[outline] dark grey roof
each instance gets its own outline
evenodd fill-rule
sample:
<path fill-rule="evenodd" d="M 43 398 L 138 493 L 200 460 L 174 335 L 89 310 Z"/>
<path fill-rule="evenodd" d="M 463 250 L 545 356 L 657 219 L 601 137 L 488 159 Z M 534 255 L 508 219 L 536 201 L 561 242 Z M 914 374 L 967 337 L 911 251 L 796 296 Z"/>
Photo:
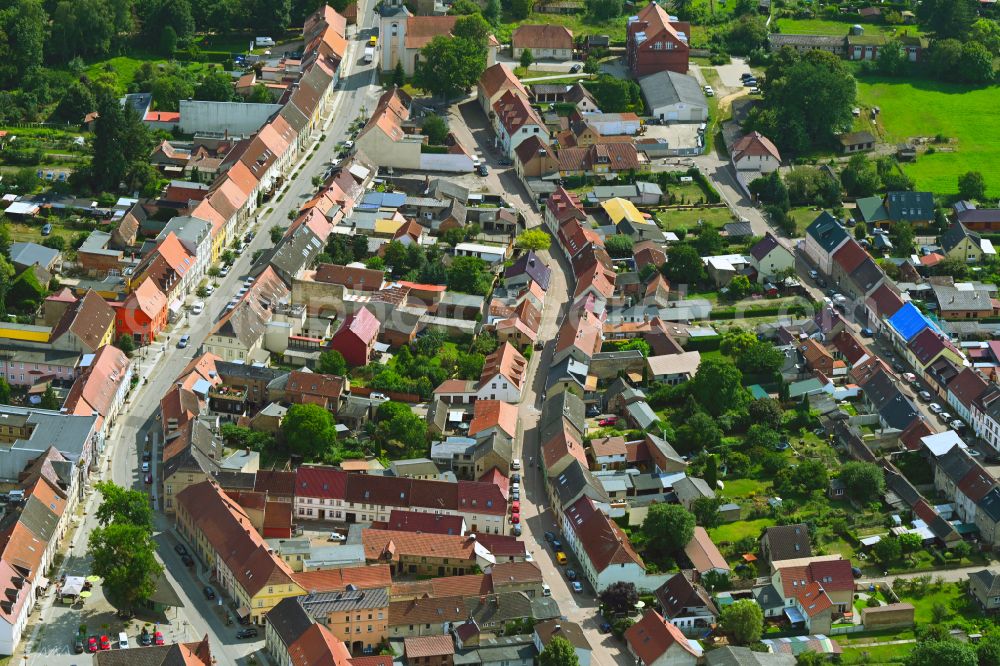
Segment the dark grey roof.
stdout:
<path fill-rule="evenodd" d="M 185 658 L 183 644 L 170 644 L 159 646 L 135 647 L 124 650 L 104 650 L 93 654 L 93 665 L 98 666 L 184 666 L 190 662 Z M 187 643 L 190 646 L 198 644 Z"/>
<path fill-rule="evenodd" d="M 45 543 L 49 543 L 55 533 L 59 518 L 54 509 L 42 503 L 35 495 L 30 495 L 26 501 L 25 505 L 21 511 L 19 520 L 41 541 Z"/>
<path fill-rule="evenodd" d="M 564 417 L 572 426 L 582 433 L 585 417 L 585 407 L 581 398 L 571 391 L 563 391 L 558 394 L 547 399 L 543 405 L 541 418 L 538 426 L 540 443 L 545 443 L 561 430 Z"/>
<path fill-rule="evenodd" d="M 806 228 L 806 234 L 812 237 L 828 254 L 839 246 L 844 240 L 848 238 L 848 233 L 835 217 L 834 218 L 828 211 L 824 211 Z"/>
<path fill-rule="evenodd" d="M 671 620 L 680 615 L 685 608 L 702 608 L 714 615 L 719 612 L 703 589 L 694 585 L 682 572 L 673 576 L 656 590 L 655 594 L 661 605 L 664 617 Z"/>
<path fill-rule="evenodd" d="M 977 233 L 970 232 L 961 222 L 955 221 L 940 238 L 940 244 L 943 250 L 947 253 L 957 246 L 962 240 L 968 237 L 972 238 L 978 246 L 980 241 L 980 237 Z"/>
<path fill-rule="evenodd" d="M 894 471 L 887 471 L 885 475 L 886 479 L 887 487 L 909 506 L 913 506 L 923 498 L 913 485 L 904 477 L 900 474 Z"/>
<path fill-rule="evenodd" d="M 808 527 L 803 523 L 775 526 L 766 528 L 764 535 L 768 543 L 771 562 L 792 559 L 811 557 L 812 553 Z"/>
<path fill-rule="evenodd" d="M 964 451 L 961 446 L 952 446 L 948 451 L 936 458 L 936 463 L 941 472 L 944 474 L 956 484 L 975 466 L 972 460 Z"/>
<path fill-rule="evenodd" d="M 609 499 L 598 482 L 591 474 L 578 460 L 573 459 L 567 467 L 555 479 L 550 479 L 550 483 L 556 490 L 561 506 L 566 507 L 585 493 L 593 499 L 607 502 Z"/>
<path fill-rule="evenodd" d="M 794 666 L 798 662 L 793 654 L 757 652 L 745 647 L 725 646 L 706 653 L 706 665 L 711 666 Z"/>
<path fill-rule="evenodd" d="M 753 588 L 752 592 L 755 599 L 762 609 L 776 608 L 780 608 L 784 606 L 784 600 L 773 585 L 771 583 L 761 587 Z"/>
<path fill-rule="evenodd" d="M 544 290 L 548 289 L 551 273 L 551 269 L 538 257 L 534 251 L 528 251 L 520 256 L 504 273 L 504 278 L 512 278 L 523 274 L 527 274 L 529 278 L 535 282 Z"/>
<path fill-rule="evenodd" d="M 993 488 L 978 502 L 978 507 L 988 518 L 994 522 L 1000 522 L 1000 488 Z"/>
<path fill-rule="evenodd" d="M 287 377 L 288 372 L 279 368 L 275 368 L 243 363 L 238 363 L 222 361 L 216 361 L 216 368 L 220 377 L 225 381 L 229 378 L 236 378 L 256 380 L 270 382 L 280 377 Z"/>
<path fill-rule="evenodd" d="M 305 224 L 301 224 L 290 234 L 286 234 L 279 242 L 269 260 L 270 264 L 290 287 L 292 279 L 298 275 L 301 270 L 309 267 L 324 248 L 323 243 Z"/>
<path fill-rule="evenodd" d="M 880 370 L 871 376 L 862 386 L 867 399 L 878 413 L 887 426 L 899 430 L 905 430 L 919 414 L 916 408 L 910 400 L 901 390 L 897 382 L 884 370 Z"/>
<path fill-rule="evenodd" d="M 979 570 L 968 574 L 970 581 L 978 582 L 985 592 L 987 596 L 996 596 L 1000 595 L 1000 575 L 987 569 Z"/>
<path fill-rule="evenodd" d="M 917 220 L 915 221 L 934 219 L 935 209 L 933 194 L 928 192 L 898 191 L 887 193 L 884 204 L 890 220 L 894 221 Z"/>
<path fill-rule="evenodd" d="M 708 104 L 703 89 L 695 78 L 688 75 L 670 71 L 661 71 L 640 78 L 639 83 L 646 101 L 651 109 L 680 103 L 708 110 Z"/>
<path fill-rule="evenodd" d="M 373 588 L 362 590 L 349 590 L 334 592 L 311 593 L 301 598 L 301 606 L 306 613 L 317 622 L 325 622 L 330 612 L 345 612 L 375 608 L 383 608 L 387 606 L 389 601 L 388 590 L 384 588 Z"/>
<path fill-rule="evenodd" d="M 46 268 L 50 266 L 59 256 L 59 251 L 42 245 L 31 242 L 19 242 L 10 244 L 9 254 L 12 263 L 19 267 L 26 267 L 36 264 Z"/>
<path fill-rule="evenodd" d="M 285 598 L 266 614 L 266 619 L 277 635 L 287 648 L 293 643 L 313 624 L 313 620 L 300 602 L 300 598 Z"/>
<path fill-rule="evenodd" d="M 506 460 L 511 460 L 513 453 L 513 447 L 512 440 L 507 436 L 495 430 L 489 434 L 477 439 L 477 443 L 473 453 L 473 460 L 478 461 L 486 456 L 489 452 L 495 452 L 502 458 Z"/>
<path fill-rule="evenodd" d="M 884 276 L 884 273 L 871 257 L 867 257 L 849 276 L 851 281 L 857 288 L 860 293 L 866 294 L 875 287 Z"/>
<path fill-rule="evenodd" d="M 734 222 L 725 224 L 723 228 L 727 236 L 731 238 L 747 238 L 753 235 L 751 224 L 748 222 Z"/>

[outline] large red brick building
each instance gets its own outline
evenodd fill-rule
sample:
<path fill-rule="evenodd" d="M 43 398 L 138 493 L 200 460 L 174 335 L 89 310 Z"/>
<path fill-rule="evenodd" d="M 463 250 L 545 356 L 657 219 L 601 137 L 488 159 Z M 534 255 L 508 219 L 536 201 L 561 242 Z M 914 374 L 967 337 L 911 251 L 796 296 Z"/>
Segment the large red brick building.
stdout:
<path fill-rule="evenodd" d="M 630 18 L 627 28 L 627 52 L 628 64 L 634 76 L 639 77 L 658 72 L 667 71 L 687 73 L 689 60 L 690 23 L 671 20 L 667 12 L 655 2 L 650 2 L 636 17 Z"/>

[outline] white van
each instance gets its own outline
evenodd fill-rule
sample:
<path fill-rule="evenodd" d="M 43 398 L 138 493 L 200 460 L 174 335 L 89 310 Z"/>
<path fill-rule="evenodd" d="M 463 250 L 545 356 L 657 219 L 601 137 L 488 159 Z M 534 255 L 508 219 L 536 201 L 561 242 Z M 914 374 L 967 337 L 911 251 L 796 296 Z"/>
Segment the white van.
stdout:
<path fill-rule="evenodd" d="M 275 41 L 270 37 L 255 37 L 255 45 L 258 47 L 270 47 L 275 46 Z"/>
<path fill-rule="evenodd" d="M 549 585 L 543 582 L 542 587 L 542 595 L 545 596 L 551 596 L 551 590 Z"/>
<path fill-rule="evenodd" d="M 120 632 L 118 639 L 118 647 L 121 649 L 127 649 L 130 647 L 128 637 L 125 632 Z"/>

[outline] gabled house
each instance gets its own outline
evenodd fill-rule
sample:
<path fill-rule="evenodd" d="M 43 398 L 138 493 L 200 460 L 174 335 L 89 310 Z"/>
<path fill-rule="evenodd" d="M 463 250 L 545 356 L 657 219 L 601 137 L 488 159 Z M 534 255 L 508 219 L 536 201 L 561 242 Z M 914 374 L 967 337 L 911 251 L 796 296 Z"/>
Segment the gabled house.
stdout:
<path fill-rule="evenodd" d="M 577 556 L 580 562 L 583 574 L 598 593 L 616 581 L 628 581 L 634 583 L 639 590 L 648 589 L 645 566 L 640 556 L 636 553 L 629 540 L 614 521 L 596 507 L 590 497 L 584 496 L 564 510 L 563 529 L 567 544 Z"/>
<path fill-rule="evenodd" d="M 765 561 L 773 567 L 775 563 L 786 560 L 805 558 L 811 557 L 812 553 L 808 532 L 808 528 L 804 523 L 767 527 L 761 538 L 761 552 Z"/>
<path fill-rule="evenodd" d="M 985 611 L 995 611 L 1000 609 L 1000 574 L 988 569 L 968 573 L 969 587 L 969 593 Z"/>
<path fill-rule="evenodd" d="M 655 2 L 651 2 L 629 19 L 626 34 L 626 55 L 629 68 L 634 76 L 638 78 L 660 71 L 671 71 L 683 74 L 687 73 L 690 48 L 691 25 L 687 22 L 673 21 L 665 9 Z"/>
<path fill-rule="evenodd" d="M 354 313 L 346 317 L 342 325 L 333 336 L 330 342 L 330 348 L 340 352 L 351 367 L 358 367 L 366 365 L 370 361 L 378 335 L 380 323 L 367 307 L 361 307 Z"/>
<path fill-rule="evenodd" d="M 498 63 L 486 69 L 480 77 L 477 86 L 477 98 L 484 112 L 489 115 L 492 111 L 494 105 L 503 95 L 509 91 L 526 98 L 530 95 L 509 66 L 503 63 Z"/>
<path fill-rule="evenodd" d="M 817 266 L 822 273 L 830 274 L 834 254 L 849 239 L 849 235 L 839 221 L 824 210 L 807 228 L 804 250 L 811 262 Z"/>
<path fill-rule="evenodd" d="M 933 194 L 929 192 L 893 191 L 886 194 L 884 198 L 876 196 L 857 199 L 856 203 L 858 212 L 868 228 L 887 227 L 900 222 L 908 222 L 915 228 L 927 227 L 935 221 L 935 207 Z"/>
<path fill-rule="evenodd" d="M 703 657 L 703 650 L 698 643 L 685 637 L 681 630 L 668 621 L 655 610 L 646 610 L 643 618 L 626 630 L 624 637 L 630 653 L 639 666 L 695 666 Z"/>
<path fill-rule="evenodd" d="M 530 136 L 538 136 L 543 142 L 548 143 L 549 139 L 548 129 L 538 114 L 528 101 L 527 97 L 516 94 L 508 89 L 493 105 L 493 123 L 498 145 L 507 157 L 513 158 L 517 147 Z"/>
<path fill-rule="evenodd" d="M 779 169 L 781 162 L 781 157 L 780 153 L 772 141 L 758 132 L 754 131 L 736 141 L 731 148 L 731 160 L 734 167 L 737 171 L 753 171 L 767 174 Z"/>
<path fill-rule="evenodd" d="M 795 258 L 790 251 L 781 244 L 773 234 L 766 232 L 765 236 L 750 248 L 751 264 L 756 271 L 758 283 L 776 279 L 780 275 L 794 269 Z"/>
<path fill-rule="evenodd" d="M 985 239 L 978 233 L 971 231 L 960 222 L 955 221 L 940 238 L 940 245 L 946 256 L 971 264 L 979 264 L 984 258 L 991 259 L 996 258 L 996 252 L 991 241 Z"/>
<path fill-rule="evenodd" d="M 115 325 L 117 336 L 129 335 L 137 346 L 142 346 L 151 344 L 168 323 L 168 304 L 166 296 L 162 293 L 152 279 L 146 278 L 135 288 L 115 310 Z"/>
<path fill-rule="evenodd" d="M 530 50 L 535 60 L 552 59 L 563 61 L 573 59 L 574 40 L 572 31 L 561 25 L 549 24 L 526 24 L 518 26 L 512 33 L 511 38 L 512 55 L 514 59 L 519 59 L 524 50 Z"/>
<path fill-rule="evenodd" d="M 680 629 L 686 636 L 699 637 L 717 621 L 719 611 L 706 590 L 692 581 L 682 572 L 674 575 L 654 592 L 660 604 L 664 618 Z"/>
<path fill-rule="evenodd" d="M 478 386 L 478 398 L 484 400 L 499 400 L 512 403 L 520 402 L 527 364 L 526 360 L 510 342 L 504 342 L 492 353 L 486 357 L 483 370 L 481 374 Z"/>

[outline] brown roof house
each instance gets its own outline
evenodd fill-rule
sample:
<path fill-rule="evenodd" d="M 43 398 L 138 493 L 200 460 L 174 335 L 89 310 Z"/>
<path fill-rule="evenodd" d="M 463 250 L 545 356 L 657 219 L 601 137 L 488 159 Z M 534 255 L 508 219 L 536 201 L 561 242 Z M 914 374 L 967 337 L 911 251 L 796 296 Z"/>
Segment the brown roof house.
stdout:
<path fill-rule="evenodd" d="M 535 60 L 552 59 L 564 61 L 572 59 L 573 55 L 574 43 L 573 33 L 564 26 L 548 24 L 538 25 L 521 25 L 513 31 L 511 39 L 512 54 L 515 59 L 519 59 L 525 50 L 530 50 Z"/>
<path fill-rule="evenodd" d="M 637 666 L 695 666 L 703 656 L 703 650 L 698 643 L 685 637 L 681 630 L 668 621 L 655 610 L 647 610 L 642 619 L 627 630 L 624 635 L 630 653 L 636 660 Z"/>
<path fill-rule="evenodd" d="M 510 68 L 509 66 L 503 63 L 498 63 L 485 70 L 479 79 L 477 87 L 477 98 L 484 112 L 488 114 L 492 112 L 493 104 L 508 91 L 528 97 L 528 93 L 526 89 Z"/>

